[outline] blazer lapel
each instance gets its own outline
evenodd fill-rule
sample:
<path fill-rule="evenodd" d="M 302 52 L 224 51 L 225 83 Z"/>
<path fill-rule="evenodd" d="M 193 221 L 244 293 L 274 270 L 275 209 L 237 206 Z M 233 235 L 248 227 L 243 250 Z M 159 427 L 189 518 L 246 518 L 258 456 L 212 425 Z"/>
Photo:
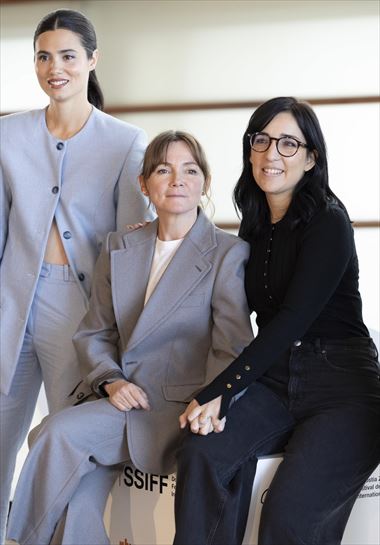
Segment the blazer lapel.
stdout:
<path fill-rule="evenodd" d="M 127 345 L 128 349 L 132 349 L 151 333 L 178 308 L 186 297 L 200 282 L 208 273 L 212 266 L 206 254 L 216 246 L 215 228 L 205 216 L 202 211 L 199 211 L 197 221 L 185 238 L 141 313 Z M 146 283 L 148 280 L 151 263 L 150 259 L 148 273 L 146 277 Z"/>
<path fill-rule="evenodd" d="M 144 299 L 154 253 L 157 230 L 157 220 L 143 228 L 129 233 L 123 237 L 125 249 L 111 251 L 111 276 L 113 304 L 117 320 L 121 327 L 119 332 L 124 348 L 127 344 L 144 309 Z"/>

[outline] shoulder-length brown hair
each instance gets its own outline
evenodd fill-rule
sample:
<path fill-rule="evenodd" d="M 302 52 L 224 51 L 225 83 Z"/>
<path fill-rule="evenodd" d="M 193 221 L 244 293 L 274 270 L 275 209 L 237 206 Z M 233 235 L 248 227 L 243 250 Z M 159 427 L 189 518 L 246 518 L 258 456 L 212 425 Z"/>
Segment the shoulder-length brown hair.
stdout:
<path fill-rule="evenodd" d="M 211 176 L 209 167 L 204 150 L 196 138 L 187 132 L 181 131 L 168 130 L 157 135 L 150 143 L 146 149 L 141 171 L 141 175 L 144 180 L 147 180 L 157 167 L 159 165 L 166 162 L 168 146 L 174 142 L 183 142 L 188 148 L 194 160 L 202 171 L 205 179 L 204 192 L 209 202 L 210 200 L 210 188 Z"/>

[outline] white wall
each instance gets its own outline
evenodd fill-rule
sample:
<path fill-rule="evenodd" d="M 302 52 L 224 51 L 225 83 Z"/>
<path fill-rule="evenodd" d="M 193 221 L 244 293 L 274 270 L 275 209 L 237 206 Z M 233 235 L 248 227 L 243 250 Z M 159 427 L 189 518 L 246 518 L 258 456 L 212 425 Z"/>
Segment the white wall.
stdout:
<path fill-rule="evenodd" d="M 32 37 L 35 26 L 43 14 L 59 7 L 79 8 L 90 17 L 96 27 L 102 56 L 98 69 L 108 103 L 175 102 L 264 98 L 284 94 L 308 97 L 365 95 L 379 93 L 379 5 L 377 0 L 330 0 L 292 0 L 253 1 L 185 0 L 90 0 L 79 2 L 39 2 L 1 6 L 1 44 L 3 69 L 2 110 L 10 110 L 33 106 L 37 99 L 22 85 L 15 85 L 14 75 L 32 84 Z"/>

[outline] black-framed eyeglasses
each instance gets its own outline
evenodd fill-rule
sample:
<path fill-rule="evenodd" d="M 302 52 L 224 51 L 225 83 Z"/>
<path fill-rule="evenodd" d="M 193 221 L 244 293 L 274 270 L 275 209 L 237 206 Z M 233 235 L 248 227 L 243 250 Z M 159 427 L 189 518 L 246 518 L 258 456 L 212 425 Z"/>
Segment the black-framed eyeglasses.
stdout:
<path fill-rule="evenodd" d="M 309 147 L 304 143 L 291 136 L 283 136 L 279 138 L 271 137 L 267 133 L 263 132 L 256 132 L 252 134 L 247 134 L 250 144 L 251 148 L 255 151 L 260 153 L 264 152 L 268 150 L 273 140 L 276 142 L 276 147 L 279 154 L 285 157 L 290 157 L 295 155 L 300 147 L 307 148 Z"/>

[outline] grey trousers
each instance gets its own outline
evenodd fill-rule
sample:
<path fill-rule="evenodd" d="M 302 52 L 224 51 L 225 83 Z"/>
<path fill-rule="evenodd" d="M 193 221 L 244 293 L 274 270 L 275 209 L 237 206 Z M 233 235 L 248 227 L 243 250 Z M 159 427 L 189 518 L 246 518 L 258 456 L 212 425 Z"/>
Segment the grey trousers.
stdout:
<path fill-rule="evenodd" d="M 0 395 L 0 511 L 1 518 L 0 535 L 0 544 L 3 544 L 9 502 L 9 498 L 17 453 L 21 447 L 29 430 L 42 380 L 44 381 L 47 400 L 50 414 L 59 410 L 69 404 L 68 395 L 80 379 L 77 360 L 72 341 L 72 337 L 86 311 L 86 303 L 68 265 L 52 265 L 44 263 L 41 270 L 39 280 L 28 320 L 24 341 L 12 386 L 9 395 Z"/>
<path fill-rule="evenodd" d="M 49 417 L 41 427 L 27 458 L 19 479 L 9 520 L 8 537 L 23 545 L 46 545 L 50 544 L 71 545 L 105 545 L 110 543 L 104 528 L 102 517 L 98 511 L 92 509 L 92 496 L 97 496 L 99 504 L 105 505 L 110 488 L 105 486 L 106 478 L 102 479 L 99 475 L 114 474 L 115 469 L 120 469 L 120 464 L 129 460 L 126 435 L 126 422 L 125 413 L 117 409 L 105 398 L 74 407 L 70 407 Z"/>

